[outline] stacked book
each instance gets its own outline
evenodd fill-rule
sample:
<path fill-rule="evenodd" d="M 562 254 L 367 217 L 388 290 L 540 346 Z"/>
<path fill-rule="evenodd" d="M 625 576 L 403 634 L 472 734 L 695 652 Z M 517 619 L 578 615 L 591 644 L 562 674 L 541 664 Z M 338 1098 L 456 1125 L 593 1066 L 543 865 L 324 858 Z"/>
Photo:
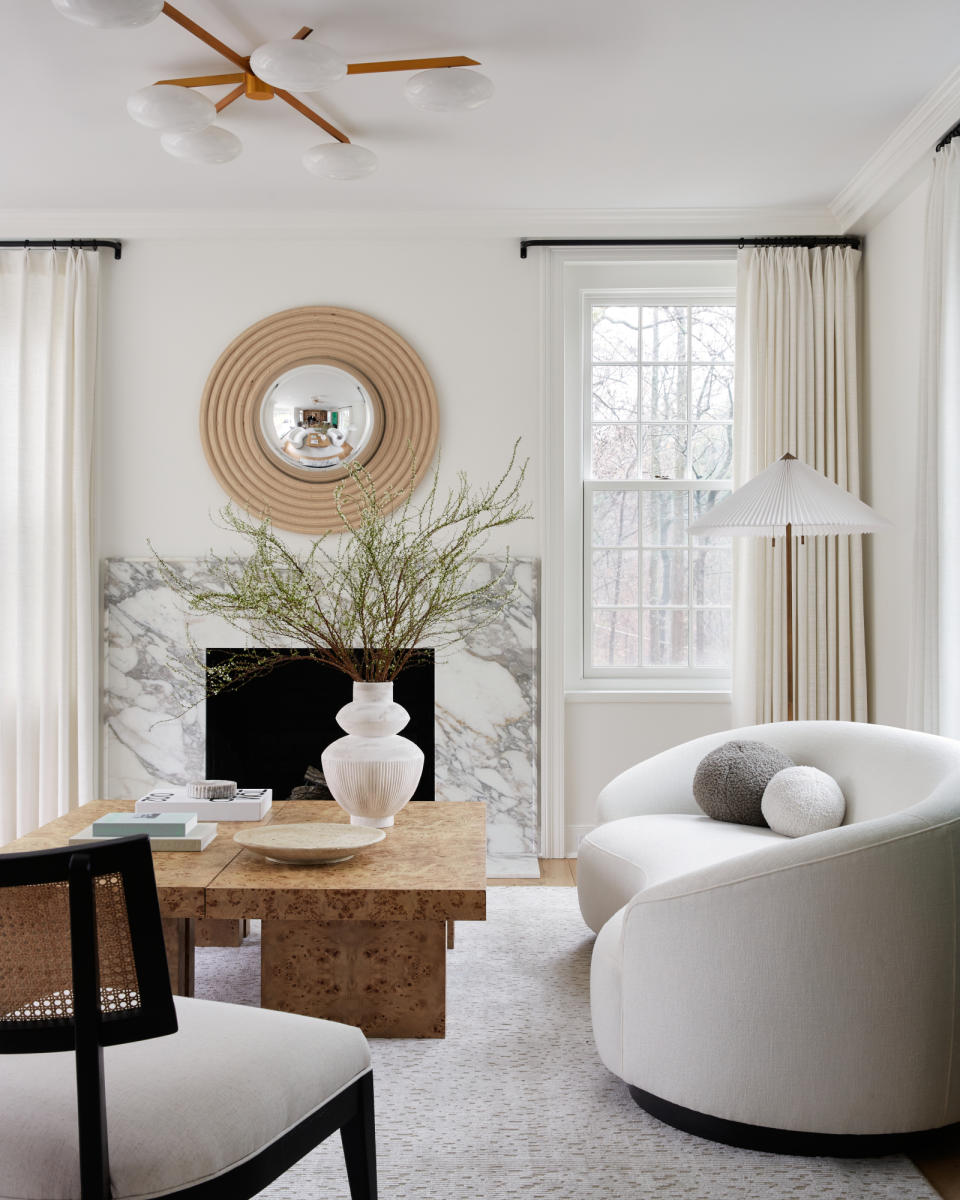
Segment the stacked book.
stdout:
<path fill-rule="evenodd" d="M 184 786 L 157 787 L 136 801 L 135 810 L 137 814 L 171 814 L 194 813 L 202 821 L 258 821 L 264 819 L 272 804 L 272 788 L 251 788 L 237 789 L 235 784 L 223 783 L 221 795 L 220 781 L 206 781 L 201 783 Z M 196 792 L 214 792 L 213 795 L 197 795 Z"/>
<path fill-rule="evenodd" d="M 203 851 L 217 835 L 217 824 L 199 823 L 196 813 L 158 812 L 139 813 L 113 812 L 104 815 L 82 830 L 68 839 L 71 844 L 97 842 L 146 833 L 150 837 L 151 850 L 164 852 L 177 851 Z"/>

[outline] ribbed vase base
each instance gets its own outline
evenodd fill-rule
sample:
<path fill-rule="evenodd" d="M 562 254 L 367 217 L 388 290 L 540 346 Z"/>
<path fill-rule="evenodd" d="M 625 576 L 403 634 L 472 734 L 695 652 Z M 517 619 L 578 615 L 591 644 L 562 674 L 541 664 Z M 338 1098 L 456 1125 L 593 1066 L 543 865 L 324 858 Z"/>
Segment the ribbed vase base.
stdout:
<path fill-rule="evenodd" d="M 351 824 L 371 827 L 382 828 L 389 827 L 394 825 L 394 816 L 378 817 L 372 817 L 360 816 L 351 814 L 350 819 Z"/>

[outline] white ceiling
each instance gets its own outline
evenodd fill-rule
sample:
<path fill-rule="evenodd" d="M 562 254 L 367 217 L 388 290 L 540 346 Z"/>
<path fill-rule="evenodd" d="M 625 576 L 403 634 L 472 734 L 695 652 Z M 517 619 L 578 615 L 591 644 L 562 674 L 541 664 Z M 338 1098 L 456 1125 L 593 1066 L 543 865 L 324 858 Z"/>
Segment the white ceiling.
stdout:
<path fill-rule="evenodd" d="M 325 136 L 283 103 L 238 101 L 220 119 L 244 141 L 244 153 L 231 164 L 210 168 L 176 161 L 161 150 L 156 136 L 128 119 L 123 104 L 128 93 L 161 77 L 227 71 L 232 67 L 165 17 L 136 31 L 92 31 L 63 19 L 46 0 L 0 0 L 5 45 L 1 209 L 273 210 L 586 209 L 824 207 L 915 107 L 960 61 L 960 4 L 944 0 L 671 0 L 341 0 L 178 0 L 177 6 L 241 53 L 307 25 L 351 61 L 461 53 L 477 58 L 496 85 L 495 98 L 480 110 L 456 116 L 415 111 L 401 98 L 402 75 L 352 76 L 309 101 L 381 160 L 378 174 L 353 184 L 321 180 L 304 172 L 299 155 Z"/>

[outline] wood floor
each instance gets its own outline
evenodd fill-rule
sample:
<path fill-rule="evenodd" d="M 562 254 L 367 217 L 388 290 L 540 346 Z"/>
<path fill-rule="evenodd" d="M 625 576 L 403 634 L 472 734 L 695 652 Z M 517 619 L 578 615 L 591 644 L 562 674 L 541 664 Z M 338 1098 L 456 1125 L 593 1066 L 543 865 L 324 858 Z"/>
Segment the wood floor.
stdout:
<path fill-rule="evenodd" d="M 944 1200 L 960 1200 L 960 1139 L 955 1135 L 932 1141 L 922 1155 L 915 1156 L 913 1160 L 918 1168 Z M 488 879 L 488 886 L 574 886 L 576 881 L 576 861 L 571 859 L 540 859 L 540 879 Z"/>

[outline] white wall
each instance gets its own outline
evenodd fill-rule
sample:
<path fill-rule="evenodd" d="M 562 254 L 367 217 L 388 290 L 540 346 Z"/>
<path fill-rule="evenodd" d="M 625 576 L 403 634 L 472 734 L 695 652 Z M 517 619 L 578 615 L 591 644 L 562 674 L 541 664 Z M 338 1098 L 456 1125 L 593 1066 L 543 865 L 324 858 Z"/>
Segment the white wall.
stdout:
<path fill-rule="evenodd" d="M 681 742 L 731 727 L 732 721 L 730 699 L 724 694 L 687 699 L 669 695 L 639 699 L 611 693 L 601 698 L 567 695 L 565 717 L 566 853 L 575 854 L 580 840 L 596 823 L 595 806 L 598 793 L 615 776 L 635 763 Z"/>
<path fill-rule="evenodd" d="M 863 271 L 861 430 L 864 498 L 892 521 L 894 528 L 865 539 L 867 623 L 871 721 L 900 726 L 906 723 L 907 670 L 912 589 L 916 475 L 917 397 L 920 345 L 920 313 L 926 184 L 923 180 L 865 232 Z M 623 768 L 674 743 L 731 726 L 730 704 L 722 701 L 670 703 L 661 699 L 654 703 L 567 702 L 565 753 L 568 851 L 572 851 L 592 820 L 594 801 L 599 788 Z"/>
<path fill-rule="evenodd" d="M 120 264 L 105 264 L 99 490 L 100 545 L 103 555 L 147 555 L 147 537 L 167 556 L 189 556 L 229 545 L 208 519 L 226 499 L 206 465 L 198 435 L 199 400 L 207 374 L 223 347 L 246 326 L 277 310 L 308 304 L 334 304 L 365 311 L 395 327 L 422 356 L 439 392 L 443 476 L 465 468 L 473 480 L 487 479 L 503 465 L 507 447 L 517 434 L 532 459 L 528 498 L 538 495 L 541 344 L 540 284 L 536 261 L 521 261 L 514 238 L 451 236 L 434 239 L 417 234 L 337 239 L 331 236 L 127 239 Z M 873 720 L 900 725 L 905 719 L 906 644 L 910 595 L 920 280 L 925 190 L 921 185 L 867 232 L 864 266 L 864 379 L 862 413 L 865 496 L 896 523 L 892 531 L 875 536 L 869 548 L 867 585 Z M 727 700 L 618 699 L 609 702 L 580 699 L 565 705 L 565 822 L 568 853 L 593 822 L 596 794 L 609 779 L 633 762 L 683 740 L 731 726 Z M 539 554 L 540 527 L 537 518 L 510 531 L 508 541 L 517 553 Z"/>
<path fill-rule="evenodd" d="M 102 556 L 148 555 L 147 538 L 167 557 L 192 556 L 233 544 L 208 520 L 227 500 L 205 462 L 198 433 L 199 402 L 207 374 L 223 348 L 248 325 L 280 309 L 311 304 L 332 304 L 367 312 L 397 329 L 422 357 L 439 393 L 442 476 L 464 469 L 474 481 L 488 480 L 503 467 L 509 446 L 518 434 L 531 460 L 527 496 L 533 502 L 539 486 L 541 325 L 539 272 L 536 260 L 521 261 L 515 238 L 405 235 L 294 237 L 280 233 L 277 237 L 163 238 L 126 239 L 121 263 L 105 265 L 99 459 L 99 535 Z M 593 824 L 596 794 L 607 781 L 632 762 L 691 737 L 730 725 L 728 702 L 622 701 L 570 705 L 565 725 L 567 851 L 574 852 L 578 835 Z M 536 516 L 490 548 L 508 543 L 516 554 L 540 554 L 540 525 Z"/>
<path fill-rule="evenodd" d="M 187 556 L 230 545 L 207 518 L 227 501 L 204 459 L 198 432 L 199 402 L 207 374 L 226 345 L 253 322 L 282 309 L 315 303 L 358 309 L 388 323 L 412 344 L 431 374 L 439 396 L 441 468 L 446 479 L 462 468 L 476 483 L 492 479 L 503 469 L 513 439 L 520 435 L 531 462 L 527 499 L 536 497 L 539 387 L 539 286 L 535 263 L 521 261 L 513 239 L 338 239 L 298 238 L 127 240 L 121 263 L 108 266 L 103 312 L 102 425 L 100 464 L 100 543 L 103 556 L 148 554 L 148 536 L 164 556 Z M 516 554 L 538 553 L 536 520 L 514 526 L 492 551 L 508 542 Z"/>
<path fill-rule="evenodd" d="M 920 321 L 926 182 L 922 180 L 866 231 L 863 269 L 861 429 L 864 498 L 893 522 L 893 529 L 866 538 L 867 651 L 870 675 L 870 719 L 878 723 L 906 725 L 907 672 L 912 594 Z M 572 703 L 567 699 L 565 743 L 567 846 L 570 853 L 592 820 L 595 796 L 602 785 L 630 764 L 680 741 L 731 726 L 730 705 L 724 701 L 632 703 L 600 702 Z"/>
<path fill-rule="evenodd" d="M 915 188 L 877 224 L 867 230 L 863 266 L 863 353 L 864 381 L 862 406 L 864 498 L 895 524 L 893 529 L 870 536 L 867 541 L 865 594 L 867 601 L 868 660 L 871 668 L 870 715 L 874 722 L 899 726 L 906 724 L 907 674 L 913 569 L 920 319 L 926 182 Z"/>
<path fill-rule="evenodd" d="M 866 538 L 866 597 L 871 721 L 900 726 L 906 723 L 907 670 L 912 596 L 920 314 L 926 183 L 924 179 L 865 232 L 863 271 L 861 430 L 864 498 L 894 523 L 893 529 Z M 566 708 L 565 769 L 567 848 L 570 853 L 592 822 L 596 794 L 607 781 L 630 764 L 681 741 L 732 726 L 730 704 L 722 700 L 696 702 L 589 700 L 572 703 L 568 697 Z"/>

